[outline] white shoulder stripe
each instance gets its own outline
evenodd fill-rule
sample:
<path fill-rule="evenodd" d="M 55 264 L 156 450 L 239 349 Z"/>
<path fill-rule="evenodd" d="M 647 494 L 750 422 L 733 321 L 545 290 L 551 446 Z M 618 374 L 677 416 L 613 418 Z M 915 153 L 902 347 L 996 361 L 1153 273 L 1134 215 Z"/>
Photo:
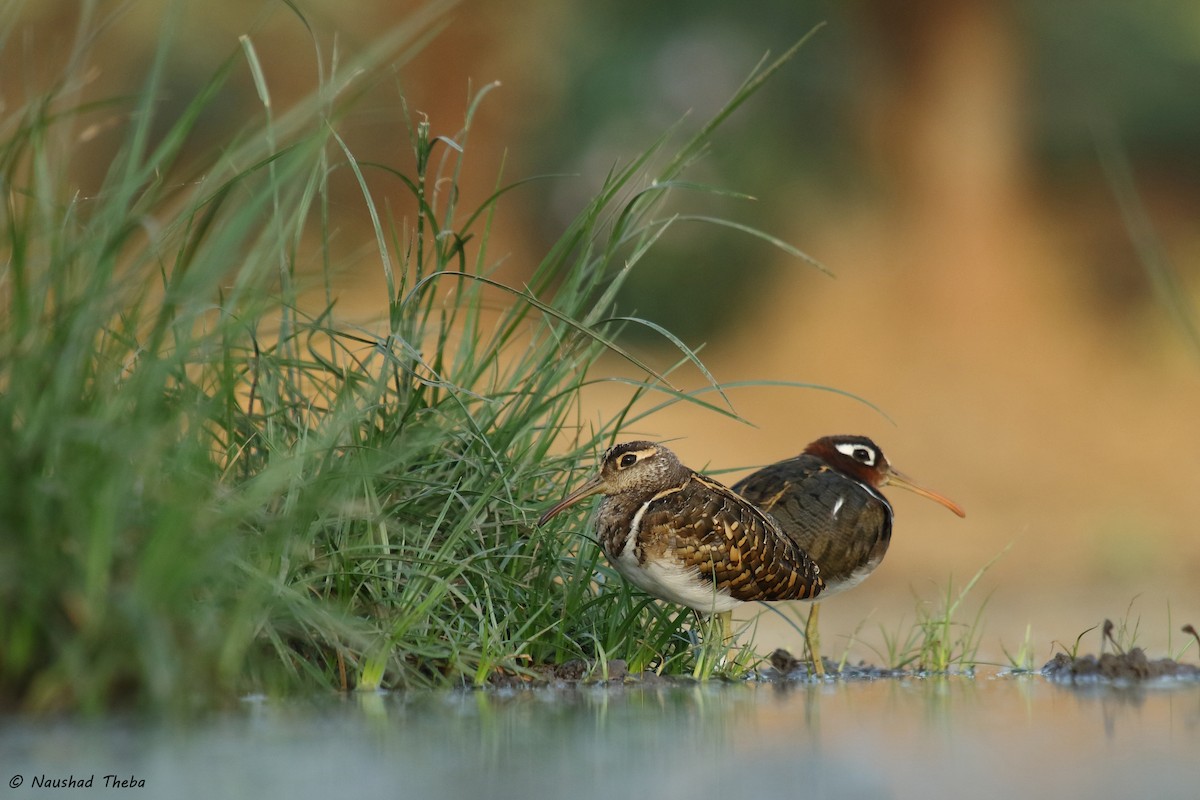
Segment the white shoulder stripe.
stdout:
<path fill-rule="evenodd" d="M 663 498 L 680 491 L 683 487 L 674 487 L 658 493 L 643 504 L 632 517 L 626 539 L 619 552 L 614 554 L 614 557 L 619 559 L 627 556 L 636 564 L 635 549 L 643 516 L 651 504 Z"/>
<path fill-rule="evenodd" d="M 643 504 L 632 517 L 625 541 L 620 549 L 617 553 L 613 554 L 616 559 L 623 559 L 627 556 L 632 559 L 634 558 L 634 549 L 643 516 L 653 499 Z"/>

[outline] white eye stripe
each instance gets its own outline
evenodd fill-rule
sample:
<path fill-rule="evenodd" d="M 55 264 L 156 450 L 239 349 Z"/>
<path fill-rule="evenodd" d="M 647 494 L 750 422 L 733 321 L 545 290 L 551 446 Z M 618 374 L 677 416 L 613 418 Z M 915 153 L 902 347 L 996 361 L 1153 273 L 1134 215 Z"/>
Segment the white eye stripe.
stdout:
<path fill-rule="evenodd" d="M 877 461 L 877 454 L 875 450 L 869 446 L 859 443 L 844 442 L 835 444 L 835 448 L 841 453 L 853 459 L 869 466 L 874 466 Z"/>
<path fill-rule="evenodd" d="M 630 451 L 623 453 L 617 460 L 617 465 L 618 469 L 623 469 L 631 467 L 635 464 L 652 456 L 656 455 L 659 451 L 655 448 L 641 449 L 643 450 Z M 629 460 L 632 455 L 633 460 Z M 613 457 L 610 455 L 605 458 Z"/>

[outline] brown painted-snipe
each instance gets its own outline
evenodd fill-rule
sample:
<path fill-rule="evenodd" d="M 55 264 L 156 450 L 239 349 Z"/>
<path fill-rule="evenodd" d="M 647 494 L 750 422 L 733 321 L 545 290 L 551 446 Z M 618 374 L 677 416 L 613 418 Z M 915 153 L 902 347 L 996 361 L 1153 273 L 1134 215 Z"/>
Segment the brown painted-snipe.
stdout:
<path fill-rule="evenodd" d="M 825 588 L 818 568 L 794 539 L 784 534 L 776 520 L 723 485 L 688 468 L 667 447 L 648 441 L 635 441 L 614 446 L 604 455 L 599 473 L 548 510 L 539 521 L 539 526 L 569 507 L 593 495 L 602 494 L 596 522 L 599 543 L 611 563 L 629 581 L 655 597 L 718 616 L 724 638 L 729 639 L 731 610 L 743 601 L 812 599 Z"/>

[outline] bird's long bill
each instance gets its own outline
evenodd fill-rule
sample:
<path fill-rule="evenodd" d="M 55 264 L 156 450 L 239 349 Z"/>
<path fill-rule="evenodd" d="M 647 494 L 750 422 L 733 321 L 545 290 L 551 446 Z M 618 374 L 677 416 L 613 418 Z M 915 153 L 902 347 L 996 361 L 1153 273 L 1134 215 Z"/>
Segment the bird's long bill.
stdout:
<path fill-rule="evenodd" d="M 908 490 L 941 504 L 960 517 L 965 517 L 965 511 L 955 503 L 943 496 L 920 486 L 916 484 L 904 474 L 891 469 L 888 475 L 888 483 Z"/>
<path fill-rule="evenodd" d="M 586 498 L 602 492 L 603 486 L 603 481 L 600 474 L 597 475 L 568 495 L 562 500 L 544 513 L 537 522 L 539 526 L 543 525 L 552 518 L 564 510 Z"/>

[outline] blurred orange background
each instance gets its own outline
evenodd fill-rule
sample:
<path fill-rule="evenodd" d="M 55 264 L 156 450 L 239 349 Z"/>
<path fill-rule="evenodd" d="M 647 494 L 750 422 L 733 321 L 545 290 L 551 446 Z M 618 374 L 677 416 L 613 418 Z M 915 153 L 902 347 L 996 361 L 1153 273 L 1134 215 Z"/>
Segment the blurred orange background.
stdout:
<path fill-rule="evenodd" d="M 713 213 L 761 226 L 830 266 L 834 279 L 741 234 L 679 226 L 637 269 L 645 277 L 621 297 L 622 311 L 656 318 L 696 348 L 718 381 L 808 381 L 859 395 L 891 418 L 840 394 L 792 388 L 734 388 L 729 397 L 750 426 L 680 404 L 639 423 L 628 435 L 669 440 L 686 462 L 732 482 L 754 466 L 795 454 L 820 434 L 863 433 L 874 437 L 898 468 L 967 508 L 965 520 L 902 490 L 889 493 L 898 515 L 890 555 L 871 580 L 825 605 L 822 626 L 828 655 L 866 618 L 860 636 L 878 646 L 877 622 L 891 628 L 913 617 L 913 593 L 936 600 L 951 576 L 959 586 L 1005 548 L 966 603 L 969 612 L 987 598 L 982 656 L 998 660 L 1021 644 L 1028 623 L 1038 662 L 1106 617 L 1140 623 L 1138 642 L 1160 655 L 1185 621 L 1200 625 L 1200 354 L 1170 305 L 1200 317 L 1200 180 L 1200 10 L 1183 0 L 1145 5 L 924 0 L 920 2 L 765 2 L 750 15 L 717 2 L 645 4 L 466 0 L 449 11 L 447 27 L 358 112 L 350 134 L 358 157 L 406 165 L 408 139 L 397 110 L 399 90 L 437 133 L 453 135 L 462 122 L 470 87 L 502 82 L 483 103 L 469 144 L 464 208 L 488 196 L 502 167 L 507 181 L 550 172 L 576 175 L 523 188 L 501 203 L 488 251 L 502 279 L 519 284 L 614 162 L 630 160 L 688 110 L 687 130 L 708 119 L 767 50 L 780 53 L 821 21 L 827 23 L 778 77 L 736 114 L 691 178 L 755 196 L 754 203 L 722 202 Z M 187 6 L 171 102 L 182 103 L 248 35 L 259 54 L 278 108 L 314 86 L 316 55 L 307 31 L 284 4 L 216 1 Z M 9 97 L 46 82 L 69 49 L 81 3 L 44 1 L 24 6 L 4 45 L 0 86 Z M 161 9 L 131 3 L 102 29 L 94 55 L 94 91 L 103 96 L 135 87 L 160 30 Z M 410 14 L 416 3 L 302 1 L 324 53 L 354 52 Z M 1096 148 L 1115 133 L 1178 288 L 1165 292 L 1140 257 Z M 347 267 L 339 312 L 360 322 L 381 316 L 379 266 Z M 260 111 L 247 70 L 239 69 L 206 133 L 216 143 Z M 338 223 L 342 245 L 370 261 L 371 239 L 361 200 L 348 190 Z M 628 388 L 611 383 L 589 395 L 598 421 L 626 400 Z M 766 614 L 759 647 L 800 647 L 799 637 Z M 647 338 L 629 346 L 662 368 L 677 356 Z M 98 181 L 104 162 L 80 158 L 81 182 Z M 704 384 L 695 372 L 677 376 L 685 389 Z"/>

